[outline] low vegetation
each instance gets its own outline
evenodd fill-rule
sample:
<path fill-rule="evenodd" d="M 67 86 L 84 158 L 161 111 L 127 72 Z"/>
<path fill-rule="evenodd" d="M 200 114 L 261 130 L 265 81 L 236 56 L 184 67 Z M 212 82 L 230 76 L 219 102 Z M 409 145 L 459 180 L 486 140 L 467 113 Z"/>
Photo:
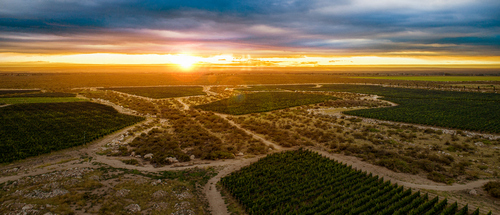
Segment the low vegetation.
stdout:
<path fill-rule="evenodd" d="M 171 86 L 167 87 L 131 87 L 109 88 L 104 88 L 101 90 L 111 90 L 125 93 L 135 95 L 156 99 L 170 98 L 175 97 L 182 97 L 191 96 L 206 95 L 202 87 L 196 86 Z"/>
<path fill-rule="evenodd" d="M 112 132 L 143 120 L 143 118 L 139 117 L 121 114 L 111 107 L 89 102 L 69 102 L 67 103 L 25 104 L 18 104 L 0 108 L 0 146 L 1 150 L 0 163 L 8 162 L 67 148 L 87 143 Z"/>
<path fill-rule="evenodd" d="M 218 171 L 213 168 L 202 169 L 198 168 L 193 168 L 180 171 L 168 171 L 156 173 L 142 172 L 135 170 L 119 169 L 94 163 L 93 168 L 71 168 L 34 176 L 26 177 L 0 184 L 0 213 L 5 214 L 55 214 L 135 214 L 139 213 L 152 214 L 209 214 L 204 198 L 200 187 L 207 183 L 208 179 L 216 175 Z"/>
<path fill-rule="evenodd" d="M 203 105 L 196 106 L 196 107 L 206 111 L 211 111 L 228 114 L 237 115 L 262 112 L 293 107 L 298 106 L 323 102 L 329 100 L 333 100 L 337 98 L 325 95 L 299 93 L 279 92 L 258 92 L 260 93 L 242 94 L 226 99 Z"/>
<path fill-rule="evenodd" d="M 379 109 L 371 109 L 348 111 L 347 114 L 385 120 L 413 123 L 452 128 L 485 132 L 500 133 L 500 114 L 497 110 L 500 103 L 500 95 L 493 93 L 482 93 L 460 92 L 444 91 L 421 89 L 397 88 L 366 85 L 350 85 L 337 84 L 333 85 L 325 85 L 318 88 L 313 85 L 296 85 L 284 86 L 281 88 L 291 90 L 316 91 L 330 91 L 339 92 L 343 91 L 384 96 L 384 99 L 399 104 L 399 106 L 395 107 Z"/>
<path fill-rule="evenodd" d="M 500 181 L 491 181 L 489 182 L 483 186 L 484 190 L 488 192 L 490 195 L 496 198 L 500 198 Z"/>

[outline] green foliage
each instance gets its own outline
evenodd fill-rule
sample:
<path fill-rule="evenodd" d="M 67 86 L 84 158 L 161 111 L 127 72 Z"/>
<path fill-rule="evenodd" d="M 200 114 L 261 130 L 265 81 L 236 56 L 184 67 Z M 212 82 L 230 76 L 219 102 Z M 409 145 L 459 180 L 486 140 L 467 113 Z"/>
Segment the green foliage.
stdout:
<path fill-rule="evenodd" d="M 195 86 L 173 86 L 171 87 L 131 87 L 109 88 L 103 88 L 103 90 L 111 90 L 125 93 L 135 95 L 151 98 L 157 99 L 177 97 L 193 96 L 202 95 L 207 95 L 203 91 L 203 87 Z"/>
<path fill-rule="evenodd" d="M 454 208 L 446 208 L 446 200 L 439 202 L 437 198 L 429 201 L 426 195 L 421 197 L 419 192 L 412 194 L 411 190 L 390 183 L 390 182 L 354 169 L 350 167 L 306 150 L 300 149 L 296 151 L 290 151 L 272 154 L 221 179 L 221 182 L 246 210 L 250 214 L 362 214 L 421 214 L 428 213 L 437 214 L 442 211 L 456 211 L 456 204 L 449 206 Z"/>
<path fill-rule="evenodd" d="M 130 165 L 138 165 L 139 164 L 138 160 L 134 159 L 129 159 L 131 160 L 122 160 L 123 163 Z"/>
<path fill-rule="evenodd" d="M 399 106 L 387 108 L 371 109 L 348 111 L 345 113 L 353 115 L 384 120 L 396 121 L 422 124 L 434 126 L 449 127 L 457 129 L 481 131 L 500 133 L 500 112 L 497 111 L 500 104 L 499 101 L 456 100 L 437 99 L 389 98 L 385 99 L 398 104 Z"/>
<path fill-rule="evenodd" d="M 435 171 L 431 172 L 427 175 L 427 178 L 434 181 L 446 183 L 451 185 L 454 181 L 454 179 L 446 175 L 442 174 L 438 172 L 433 172 Z"/>
<path fill-rule="evenodd" d="M 0 146 L 1 150 L 0 163 L 13 161 L 75 146 L 90 142 L 98 138 L 122 128 L 136 123 L 144 119 L 139 117 L 121 114 L 111 107 L 99 104 L 88 102 L 70 102 L 67 103 L 25 104 L 18 104 L 0 108 Z"/>
<path fill-rule="evenodd" d="M 500 198 L 500 181 L 490 181 L 483 186 L 484 190 L 488 192 L 491 196 L 498 198 Z"/>
<path fill-rule="evenodd" d="M 242 94 L 226 99 L 207 104 L 195 106 L 206 111 L 211 111 L 228 114 L 239 115 L 253 113 L 264 112 L 309 104 L 323 102 L 328 100 L 337 99 L 331 96 L 299 93 L 281 92 L 258 92 L 260 93 Z"/>
<path fill-rule="evenodd" d="M 383 99 L 399 104 L 399 106 L 387 108 L 355 110 L 345 112 L 348 114 L 365 117 L 385 120 L 396 121 L 454 128 L 458 129 L 500 133 L 500 112 L 496 110 L 500 104 L 500 95 L 493 93 L 482 93 L 464 92 L 444 91 L 420 89 L 399 88 L 385 87 L 368 85 L 332 84 L 319 87 L 312 85 L 275 85 L 278 89 L 308 91 L 320 91 L 349 92 L 378 95 L 386 98 Z"/>

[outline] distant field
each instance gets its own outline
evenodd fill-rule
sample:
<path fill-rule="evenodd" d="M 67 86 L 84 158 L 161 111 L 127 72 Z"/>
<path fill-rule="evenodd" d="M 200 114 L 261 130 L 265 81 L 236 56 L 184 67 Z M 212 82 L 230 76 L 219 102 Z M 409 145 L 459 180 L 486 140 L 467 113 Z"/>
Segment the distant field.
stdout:
<path fill-rule="evenodd" d="M 51 92 L 49 92 L 41 93 L 37 92 L 35 93 L 24 93 L 6 94 L 0 94 L 0 97 L 5 98 L 10 97 L 8 98 L 19 97 L 75 97 L 76 95 L 72 93 Z"/>
<path fill-rule="evenodd" d="M 281 90 L 279 85 L 270 85 L 268 86 L 250 86 L 247 88 L 237 88 L 234 90 L 245 91 L 283 91 Z"/>
<path fill-rule="evenodd" d="M 298 106 L 323 102 L 329 100 L 337 99 L 335 97 L 323 95 L 283 92 L 258 92 L 260 93 L 242 94 L 229 98 L 207 104 L 197 106 L 195 107 L 203 110 L 235 115 L 239 115 L 253 113 L 262 112 Z"/>
<path fill-rule="evenodd" d="M 111 107 L 99 104 L 88 102 L 68 102 L 66 103 L 26 104 L 18 104 L 0 108 L 0 163 L 13 161 L 75 146 L 84 144 L 117 130 L 136 123 L 144 119 L 139 117 L 121 114 Z"/>
<path fill-rule="evenodd" d="M 500 76 L 380 76 L 376 77 L 352 77 L 350 78 L 369 79 L 394 80 L 401 80 L 422 81 L 431 81 L 452 82 L 473 81 L 500 81 Z"/>
<path fill-rule="evenodd" d="M 86 101 L 88 100 L 84 99 L 73 97 L 15 97 L 11 98 L 0 98 L 0 103 L 13 104 L 35 103 L 51 103 L 70 102 L 77 102 Z"/>
<path fill-rule="evenodd" d="M 29 93 L 38 92 L 41 90 L 0 90 L 0 95 L 14 94 L 25 93 Z"/>
<path fill-rule="evenodd" d="M 456 203 L 449 204 L 446 199 L 440 201 L 437 197 L 430 200 L 427 195 L 423 195 L 419 192 L 415 192 L 387 181 L 352 168 L 348 166 L 329 159 L 313 152 L 300 150 L 272 154 L 221 179 L 222 183 L 246 210 L 247 214 L 336 214 L 340 215 L 351 214 L 468 214 L 468 207 L 458 208 Z"/>
<path fill-rule="evenodd" d="M 111 90 L 125 93 L 135 95 L 156 99 L 168 98 L 177 97 L 194 96 L 201 95 L 207 95 L 203 91 L 203 87 L 195 86 L 176 86 L 174 87 L 126 87 L 120 88 L 103 88 L 103 90 Z"/>

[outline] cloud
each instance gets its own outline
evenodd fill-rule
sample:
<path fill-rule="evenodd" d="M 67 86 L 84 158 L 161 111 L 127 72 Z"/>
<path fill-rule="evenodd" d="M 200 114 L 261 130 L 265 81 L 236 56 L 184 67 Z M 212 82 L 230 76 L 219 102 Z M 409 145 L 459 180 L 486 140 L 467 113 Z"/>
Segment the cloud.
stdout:
<path fill-rule="evenodd" d="M 450 0 L 437 1 L 383 0 L 379 1 L 363 0 L 280 0 L 273 1 L 255 0 L 232 1 L 228 0 L 171 0 L 167 1 L 153 0 L 45 0 L 41 1 L 25 0 L 3 0 L 0 4 L 0 52 L 61 54 L 66 53 L 155 53 L 160 54 L 169 53 L 194 52 L 202 54 L 227 53 L 266 55 L 282 52 L 300 54 L 355 54 L 359 55 L 426 51 L 445 54 L 457 52 L 474 55 L 499 55 L 500 15 L 500 1 Z"/>

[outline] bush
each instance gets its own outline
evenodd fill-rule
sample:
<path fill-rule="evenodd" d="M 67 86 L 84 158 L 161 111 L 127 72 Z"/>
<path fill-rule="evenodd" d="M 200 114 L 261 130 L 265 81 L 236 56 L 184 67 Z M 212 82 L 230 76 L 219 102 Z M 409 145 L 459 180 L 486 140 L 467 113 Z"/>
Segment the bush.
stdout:
<path fill-rule="evenodd" d="M 134 159 L 129 159 L 131 160 L 122 160 L 123 163 L 130 165 L 138 165 L 139 164 L 138 160 Z"/>
<path fill-rule="evenodd" d="M 500 198 L 500 181 L 491 181 L 489 182 L 483 186 L 484 190 L 490 194 L 492 196 L 496 198 Z"/>
<path fill-rule="evenodd" d="M 427 178 L 434 181 L 438 182 L 442 182 L 448 184 L 452 184 L 454 181 L 454 179 L 452 178 L 437 172 L 432 172 L 428 174 Z"/>
<path fill-rule="evenodd" d="M 399 172 L 410 173 L 414 174 L 418 173 L 418 169 L 417 171 L 416 169 L 411 167 L 408 163 L 402 160 L 396 158 L 394 159 L 383 159 L 377 162 L 377 165 L 383 166 L 394 171 Z"/>

